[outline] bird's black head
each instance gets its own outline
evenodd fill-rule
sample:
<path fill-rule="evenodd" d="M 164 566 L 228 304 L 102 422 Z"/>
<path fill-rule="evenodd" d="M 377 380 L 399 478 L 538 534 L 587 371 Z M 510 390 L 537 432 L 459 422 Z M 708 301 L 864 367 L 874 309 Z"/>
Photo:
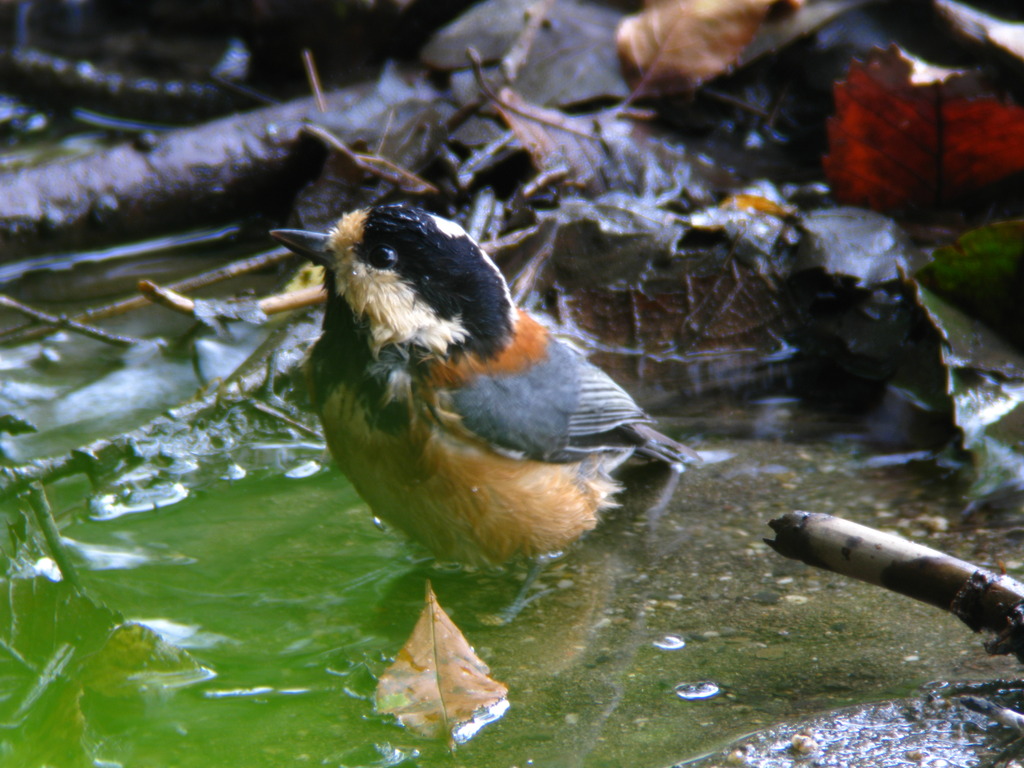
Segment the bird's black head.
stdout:
<path fill-rule="evenodd" d="M 383 205 L 346 214 L 327 235 L 284 230 L 273 234 L 286 245 L 330 270 L 328 289 L 346 301 L 356 315 L 365 318 L 370 332 L 370 344 L 376 354 L 386 344 L 413 344 L 444 358 L 458 351 L 471 351 L 486 357 L 501 350 L 511 338 L 517 315 L 506 283 L 496 265 L 458 224 L 407 205 Z"/>

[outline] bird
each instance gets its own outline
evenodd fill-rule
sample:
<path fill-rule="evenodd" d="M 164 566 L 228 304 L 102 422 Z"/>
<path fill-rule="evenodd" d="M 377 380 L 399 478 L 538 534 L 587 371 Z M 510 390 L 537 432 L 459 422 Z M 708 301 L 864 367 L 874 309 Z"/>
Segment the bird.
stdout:
<path fill-rule="evenodd" d="M 651 419 L 621 386 L 514 302 L 507 283 L 496 264 L 458 223 L 407 204 L 382 204 L 345 213 L 328 232 L 278 228 L 269 234 L 290 250 L 325 268 L 326 305 L 322 330 L 305 363 L 312 403 L 319 413 L 330 453 L 375 516 L 426 546 L 437 559 L 484 567 L 561 552 L 597 525 L 600 512 L 614 505 L 621 486 L 610 474 L 631 455 L 677 468 L 698 457 L 694 451 L 653 429 Z"/>

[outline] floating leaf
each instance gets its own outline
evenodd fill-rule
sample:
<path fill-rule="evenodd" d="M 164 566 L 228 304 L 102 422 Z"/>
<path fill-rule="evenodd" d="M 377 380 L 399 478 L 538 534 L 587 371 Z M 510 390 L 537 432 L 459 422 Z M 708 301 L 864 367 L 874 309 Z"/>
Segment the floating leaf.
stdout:
<path fill-rule="evenodd" d="M 893 48 L 873 54 L 866 63 L 852 63 L 845 80 L 835 86 L 836 113 L 828 122 L 830 154 L 822 161 L 837 201 L 882 211 L 910 206 L 935 207 L 978 190 L 1024 168 L 1024 109 L 1001 102 L 973 73 L 934 68 Z"/>
<path fill-rule="evenodd" d="M 438 604 L 434 592 L 428 582 L 425 607 L 412 633 L 392 666 L 381 676 L 376 693 L 377 709 L 381 712 L 395 715 L 403 725 L 419 734 L 433 738 L 445 738 L 454 743 L 466 741 L 483 725 L 500 717 L 507 708 L 507 686 L 489 677 L 489 668 L 475 653 L 458 628 Z"/>
<path fill-rule="evenodd" d="M 94 710 L 84 711 L 81 703 L 84 693 L 95 693 L 105 697 L 130 698 L 147 689 L 175 687 L 207 679 L 213 674 L 195 662 L 186 652 L 164 642 L 150 630 L 139 625 L 120 623 L 120 616 L 95 603 L 64 581 L 56 583 L 42 577 L 26 578 L 12 577 L 0 580 L 0 677 L 4 682 L 5 695 L 0 702 L 0 749 L 6 765 L 94 765 L 93 745 L 101 727 L 93 720 Z"/>
<path fill-rule="evenodd" d="M 0 434 L 5 433 L 13 435 L 26 434 L 36 432 L 37 428 L 30 422 L 18 416 L 11 414 L 0 414 Z"/>

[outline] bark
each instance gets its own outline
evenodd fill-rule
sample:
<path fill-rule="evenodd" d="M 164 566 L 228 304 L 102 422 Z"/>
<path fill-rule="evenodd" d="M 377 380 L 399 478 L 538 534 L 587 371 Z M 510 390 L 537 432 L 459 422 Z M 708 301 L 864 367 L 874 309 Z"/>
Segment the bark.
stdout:
<path fill-rule="evenodd" d="M 861 525 L 823 514 L 794 512 L 769 522 L 777 537 L 766 541 L 775 551 L 786 557 L 877 585 L 952 612 L 974 631 L 987 630 L 998 634 L 987 646 L 988 652 L 996 654 L 1014 654 L 1024 662 L 1024 584 L 1003 574 L 996 573 L 930 548 Z"/>
<path fill-rule="evenodd" d="M 84 157 L 64 160 L 0 175 L 0 259 L 12 260 L 29 254 L 85 248 L 147 235 L 154 231 L 193 227 L 257 213 L 279 216 L 287 211 L 297 190 L 319 172 L 326 151 L 301 133 L 303 122 L 319 116 L 312 97 L 209 122 L 197 127 L 171 131 L 152 139 L 141 138 Z M 358 101 L 368 87 L 360 86 L 327 95 L 328 111 L 343 110 Z"/>

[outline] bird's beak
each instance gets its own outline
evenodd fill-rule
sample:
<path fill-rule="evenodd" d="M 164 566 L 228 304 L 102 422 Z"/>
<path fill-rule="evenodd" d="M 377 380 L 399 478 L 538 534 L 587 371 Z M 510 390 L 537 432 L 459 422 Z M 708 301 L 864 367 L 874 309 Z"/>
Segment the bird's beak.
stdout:
<path fill-rule="evenodd" d="M 269 231 L 270 236 L 295 253 L 308 259 L 315 264 L 332 269 L 336 264 L 328 247 L 330 238 L 327 234 L 301 230 L 282 229 Z"/>

